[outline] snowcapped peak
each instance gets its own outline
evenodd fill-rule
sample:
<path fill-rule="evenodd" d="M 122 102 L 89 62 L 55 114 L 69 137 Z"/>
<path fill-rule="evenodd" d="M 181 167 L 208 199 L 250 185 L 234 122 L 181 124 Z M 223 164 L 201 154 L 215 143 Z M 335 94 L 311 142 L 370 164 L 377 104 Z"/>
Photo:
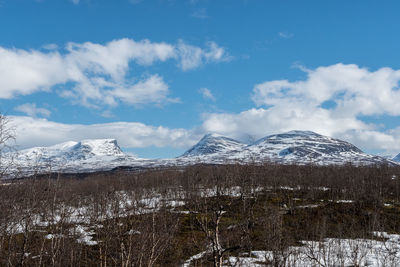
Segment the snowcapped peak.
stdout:
<path fill-rule="evenodd" d="M 310 131 L 304 131 L 294 130 L 287 132 L 267 136 L 253 143 L 246 145 L 237 141 L 220 135 L 208 134 L 202 138 L 199 142 L 185 153 L 181 158 L 186 158 L 190 163 L 191 157 L 193 162 L 201 161 L 212 163 L 225 163 L 230 161 L 237 162 L 256 162 L 271 161 L 279 163 L 304 164 L 314 163 L 315 164 L 342 164 L 347 162 L 351 162 L 355 164 L 386 164 L 389 162 L 383 158 L 366 154 L 355 146 L 347 142 L 326 136 Z"/>
<path fill-rule="evenodd" d="M 122 152 L 115 139 L 87 139 L 79 142 L 71 141 L 65 142 L 47 147 L 38 147 L 17 151 L 15 155 L 10 155 L 13 157 L 23 165 L 30 162 L 36 164 L 48 164 L 56 166 L 60 165 L 69 164 L 85 161 L 97 161 L 117 159 L 126 157 L 126 155 Z"/>
<path fill-rule="evenodd" d="M 122 152 L 115 139 L 88 139 L 78 142 L 70 141 L 47 147 L 38 147 L 7 153 L 4 158 L 5 162 L 4 166 L 9 166 L 11 163 L 19 169 L 30 174 L 37 170 L 44 172 L 51 170 L 67 172 L 87 172 L 99 170 L 109 170 L 121 166 L 144 167 L 167 166 L 181 166 L 199 163 L 209 163 L 214 164 L 236 162 L 254 163 L 267 161 L 288 164 L 342 164 L 346 162 L 357 164 L 396 164 L 383 158 L 366 154 L 350 143 L 337 139 L 325 136 L 309 131 L 300 131 L 296 130 L 268 136 L 248 145 L 227 137 L 213 133 L 206 134 L 199 142 L 188 150 L 180 157 L 173 159 L 166 159 L 152 160 L 140 159 Z M 400 154 L 392 160 L 400 160 Z M 8 159 L 10 164 L 6 164 Z"/>
<path fill-rule="evenodd" d="M 97 156 L 105 156 L 118 155 L 123 154 L 123 153 L 118 145 L 117 140 L 115 139 L 86 139 L 88 140 L 83 140 L 78 143 L 78 145 L 77 149 L 82 149 L 82 152 L 86 153 L 90 153 Z"/>
<path fill-rule="evenodd" d="M 209 133 L 204 136 L 198 143 L 184 153 L 183 156 L 198 156 L 207 154 L 222 153 L 242 149 L 245 145 L 238 141 L 218 134 L 213 133 Z"/>

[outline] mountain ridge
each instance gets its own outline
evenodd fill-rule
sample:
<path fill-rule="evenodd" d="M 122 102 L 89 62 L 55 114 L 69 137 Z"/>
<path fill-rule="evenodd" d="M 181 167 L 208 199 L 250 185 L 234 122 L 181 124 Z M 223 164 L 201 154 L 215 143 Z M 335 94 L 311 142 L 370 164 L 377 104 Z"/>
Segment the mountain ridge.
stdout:
<path fill-rule="evenodd" d="M 194 155 L 194 160 L 208 162 L 206 163 L 216 162 L 220 163 L 227 162 L 248 162 L 252 161 L 259 162 L 269 161 L 286 164 L 308 164 L 310 163 L 322 165 L 337 164 L 343 164 L 349 162 L 360 165 L 393 163 L 389 160 L 376 156 L 365 153 L 355 146 L 348 142 L 338 139 L 326 136 L 310 131 L 303 131 L 296 130 L 272 135 L 261 138 L 250 144 L 245 145 L 241 151 L 232 151 L 229 154 L 225 153 L 203 154 Z M 200 144 L 200 142 L 188 150 L 189 151 Z"/>
<path fill-rule="evenodd" d="M 345 164 L 349 162 L 356 165 L 386 164 L 393 165 L 399 164 L 379 156 L 369 155 L 350 143 L 342 140 L 321 135 L 311 131 L 300 131 L 296 130 L 263 137 L 249 144 L 243 143 L 234 139 L 213 133 L 207 134 L 197 143 L 180 156 L 170 159 L 158 159 L 154 160 L 137 158 L 122 151 L 116 139 L 88 139 L 77 142 L 70 141 L 47 147 L 38 147 L 21 150 L 14 154 L 9 154 L 10 163 L 16 164 L 16 168 L 31 172 L 33 168 L 38 172 L 45 172 L 50 166 L 53 171 L 72 172 L 89 172 L 103 170 L 109 170 L 120 167 L 144 167 L 183 166 L 201 163 L 211 164 L 238 163 L 252 163 L 273 162 L 283 164 L 302 164 L 335 165 Z"/>

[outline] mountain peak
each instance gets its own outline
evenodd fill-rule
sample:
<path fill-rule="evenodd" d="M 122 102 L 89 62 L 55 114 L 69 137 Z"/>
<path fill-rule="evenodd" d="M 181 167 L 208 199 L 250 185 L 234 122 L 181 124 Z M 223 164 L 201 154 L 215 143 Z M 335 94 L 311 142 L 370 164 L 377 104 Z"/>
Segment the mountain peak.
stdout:
<path fill-rule="evenodd" d="M 86 160 L 94 157 L 115 156 L 120 156 L 124 155 L 117 143 L 116 139 L 87 139 L 79 142 L 69 141 L 47 147 L 37 147 L 21 150 L 17 152 L 17 157 L 21 160 L 48 162 L 64 162 L 64 163 L 75 160 Z"/>
<path fill-rule="evenodd" d="M 92 153 L 93 155 L 100 156 L 104 156 L 117 155 L 124 154 L 118 145 L 118 144 L 116 139 L 87 139 L 79 142 L 78 144 L 84 149 L 83 152 L 88 153 Z"/>
<path fill-rule="evenodd" d="M 309 163 L 326 165 L 329 164 L 342 164 L 347 162 L 351 162 L 355 164 L 388 164 L 387 160 L 383 158 L 366 154 L 355 146 L 347 142 L 326 136 L 310 131 L 294 130 L 274 135 L 270 135 L 248 145 L 246 145 L 235 140 L 218 135 L 209 134 L 205 136 L 194 146 L 185 153 L 182 157 L 190 160 L 191 157 L 207 162 L 213 163 L 235 161 L 244 162 L 253 161 L 257 162 L 270 161 L 287 164 L 309 164 Z"/>
<path fill-rule="evenodd" d="M 245 145 L 238 141 L 215 133 L 208 133 L 195 145 L 185 152 L 182 156 L 199 156 L 209 154 L 221 153 L 225 153 L 231 151 L 242 149 Z"/>
<path fill-rule="evenodd" d="M 225 137 L 219 134 L 215 133 L 208 133 L 204 135 L 201 140 L 205 139 L 214 138 L 228 138 L 226 137 Z"/>

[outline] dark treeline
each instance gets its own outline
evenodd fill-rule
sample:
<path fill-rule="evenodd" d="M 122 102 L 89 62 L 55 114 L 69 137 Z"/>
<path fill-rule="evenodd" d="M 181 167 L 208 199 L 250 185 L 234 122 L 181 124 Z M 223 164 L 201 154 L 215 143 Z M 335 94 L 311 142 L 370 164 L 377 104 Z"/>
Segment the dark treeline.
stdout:
<path fill-rule="evenodd" d="M 372 231 L 385 231 L 391 233 L 400 233 L 400 168 L 385 166 L 303 166 L 270 164 L 250 165 L 196 165 L 182 169 L 174 168 L 136 172 L 118 171 L 89 174 L 84 179 L 60 174 L 6 182 L 0 185 L 0 266 L 180 266 L 193 255 L 204 252 L 204 256 L 194 260 L 190 263 L 199 266 L 220 266 L 229 264 L 226 259 L 256 250 L 268 250 L 274 253 L 263 263 L 272 266 L 295 266 L 289 262 L 288 246 L 299 246 L 301 240 L 313 240 L 320 241 L 327 237 L 346 238 L 373 238 Z"/>

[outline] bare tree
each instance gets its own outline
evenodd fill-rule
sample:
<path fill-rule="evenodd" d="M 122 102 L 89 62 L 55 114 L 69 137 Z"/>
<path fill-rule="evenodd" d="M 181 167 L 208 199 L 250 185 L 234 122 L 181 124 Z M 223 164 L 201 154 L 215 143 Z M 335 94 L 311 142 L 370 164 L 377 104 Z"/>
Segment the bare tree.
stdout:
<path fill-rule="evenodd" d="M 10 123 L 10 119 L 6 116 L 2 114 L 0 114 L 0 180 L 4 178 L 10 168 L 12 168 L 12 163 L 13 159 L 8 152 L 12 152 L 15 147 L 15 144 L 14 144 L 16 136 L 14 127 L 11 127 Z"/>

